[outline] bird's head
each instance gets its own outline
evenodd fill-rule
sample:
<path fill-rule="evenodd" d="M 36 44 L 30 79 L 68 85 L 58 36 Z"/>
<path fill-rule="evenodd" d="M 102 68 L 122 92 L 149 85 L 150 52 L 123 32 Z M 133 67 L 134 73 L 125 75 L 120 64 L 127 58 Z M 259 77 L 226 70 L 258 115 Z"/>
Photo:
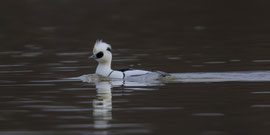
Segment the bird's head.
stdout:
<path fill-rule="evenodd" d="M 106 43 L 101 40 L 97 40 L 94 46 L 93 51 L 93 55 L 88 58 L 92 58 L 94 59 L 100 63 L 104 63 L 111 62 L 112 58 L 112 55 L 111 50 L 112 50 L 110 45 Z"/>

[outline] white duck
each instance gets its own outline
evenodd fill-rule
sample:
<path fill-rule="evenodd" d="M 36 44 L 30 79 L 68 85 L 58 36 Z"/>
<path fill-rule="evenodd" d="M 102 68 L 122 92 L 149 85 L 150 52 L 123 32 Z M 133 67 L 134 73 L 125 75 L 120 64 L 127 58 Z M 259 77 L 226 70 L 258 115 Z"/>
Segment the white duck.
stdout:
<path fill-rule="evenodd" d="M 147 75 L 154 76 L 152 75 L 156 76 L 153 78 L 157 79 L 161 77 L 169 76 L 169 74 L 159 71 L 153 71 L 141 70 L 131 69 L 113 70 L 111 69 L 112 55 L 111 49 L 112 51 L 112 49 L 110 45 L 106 43 L 101 40 L 97 40 L 94 46 L 93 51 L 93 55 L 89 57 L 95 59 L 98 63 L 98 65 L 96 69 L 96 74 L 100 75 L 104 77 L 122 79 L 124 79 L 132 77 L 149 76 Z"/>

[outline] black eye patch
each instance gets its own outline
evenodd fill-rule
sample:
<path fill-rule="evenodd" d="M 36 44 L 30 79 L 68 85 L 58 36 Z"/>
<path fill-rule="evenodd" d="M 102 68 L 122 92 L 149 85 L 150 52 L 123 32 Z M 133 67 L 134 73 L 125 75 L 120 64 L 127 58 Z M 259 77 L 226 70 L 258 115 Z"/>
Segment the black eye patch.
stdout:
<path fill-rule="evenodd" d="M 110 49 L 108 46 L 107 51 L 110 51 L 111 53 L 111 47 Z"/>
<path fill-rule="evenodd" d="M 96 56 L 98 59 L 102 57 L 103 57 L 104 53 L 103 55 L 103 52 L 100 52 L 96 54 Z"/>

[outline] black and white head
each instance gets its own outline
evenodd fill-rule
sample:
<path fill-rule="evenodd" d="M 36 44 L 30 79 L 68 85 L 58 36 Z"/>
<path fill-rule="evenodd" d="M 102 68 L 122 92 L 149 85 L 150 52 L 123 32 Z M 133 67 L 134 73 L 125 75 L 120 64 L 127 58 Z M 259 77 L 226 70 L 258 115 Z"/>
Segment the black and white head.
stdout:
<path fill-rule="evenodd" d="M 94 46 L 93 51 L 93 55 L 88 58 L 93 58 L 99 62 L 100 63 L 104 63 L 111 62 L 112 58 L 112 55 L 111 50 L 112 50 L 110 45 L 106 43 L 101 40 L 97 40 Z"/>

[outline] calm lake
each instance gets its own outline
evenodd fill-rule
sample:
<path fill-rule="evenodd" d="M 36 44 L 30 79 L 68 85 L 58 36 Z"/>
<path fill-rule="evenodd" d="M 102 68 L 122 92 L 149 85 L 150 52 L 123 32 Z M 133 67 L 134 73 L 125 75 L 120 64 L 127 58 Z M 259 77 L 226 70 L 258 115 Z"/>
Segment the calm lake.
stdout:
<path fill-rule="evenodd" d="M 60 0 L 56 1 L 38 0 L 18 0 L 8 1 L 2 0 L 0 4 L 0 135 L 127 135 L 131 134 L 164 135 L 270 135 L 270 32 L 269 1 L 261 0 L 256 1 L 248 0 L 244 2 L 229 0 L 225 1 L 175 0 L 168 1 L 154 0 L 113 0 L 109 1 L 101 0 Z M 132 68 L 150 70 L 158 70 L 173 74 L 178 79 L 168 80 L 142 81 L 124 81 L 118 80 L 92 81 L 84 77 L 94 76 L 97 61 L 87 59 L 92 53 L 92 49 L 97 38 L 112 45 L 113 60 L 112 69 Z"/>

